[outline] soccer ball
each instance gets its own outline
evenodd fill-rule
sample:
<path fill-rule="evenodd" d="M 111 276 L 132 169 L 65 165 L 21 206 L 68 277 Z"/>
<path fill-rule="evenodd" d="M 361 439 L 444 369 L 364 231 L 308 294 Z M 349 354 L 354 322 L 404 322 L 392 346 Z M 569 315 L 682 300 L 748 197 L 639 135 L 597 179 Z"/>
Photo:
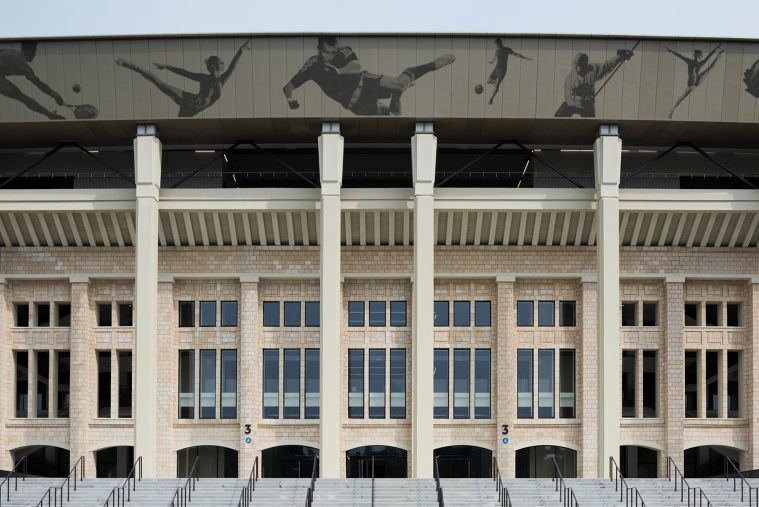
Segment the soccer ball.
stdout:
<path fill-rule="evenodd" d="M 478 94 L 482 94 L 484 90 L 484 88 L 482 84 L 477 84 L 474 88 L 475 93 Z"/>

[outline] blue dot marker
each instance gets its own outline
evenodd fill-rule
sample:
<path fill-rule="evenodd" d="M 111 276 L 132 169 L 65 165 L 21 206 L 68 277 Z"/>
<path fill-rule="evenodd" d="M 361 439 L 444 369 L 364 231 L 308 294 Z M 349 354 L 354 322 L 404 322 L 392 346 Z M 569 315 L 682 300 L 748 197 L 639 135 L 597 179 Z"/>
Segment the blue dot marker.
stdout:
<path fill-rule="evenodd" d="M 509 439 L 508 437 L 503 437 L 502 439 L 502 443 L 504 444 L 508 444 L 510 440 Z"/>
<path fill-rule="evenodd" d="M 251 439 L 250 437 L 246 437 L 245 439 L 245 443 L 248 444 L 250 444 L 252 440 Z"/>

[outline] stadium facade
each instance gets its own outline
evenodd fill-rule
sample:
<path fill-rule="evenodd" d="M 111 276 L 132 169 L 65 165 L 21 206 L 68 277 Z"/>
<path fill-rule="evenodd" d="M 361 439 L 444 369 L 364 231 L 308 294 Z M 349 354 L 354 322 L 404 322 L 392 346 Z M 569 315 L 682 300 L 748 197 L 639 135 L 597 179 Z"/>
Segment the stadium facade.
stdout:
<path fill-rule="evenodd" d="M 322 478 L 366 476 L 431 478 L 436 464 L 444 476 L 490 476 L 493 456 L 506 477 L 551 476 L 554 458 L 565 476 L 601 477 L 613 456 L 627 477 L 661 477 L 671 460 L 690 477 L 721 473 L 725 455 L 745 470 L 759 468 L 759 155 L 759 41 L 527 36 L 406 35 L 240 36 L 0 41 L 0 368 L 7 383 L 0 392 L 0 468 L 8 470 L 23 455 L 37 475 L 63 475 L 83 455 L 88 476 L 123 476 L 140 455 L 146 477 L 181 477 L 199 455 L 203 475 L 246 477 L 258 457 L 265 477 L 309 476 L 317 453 Z"/>

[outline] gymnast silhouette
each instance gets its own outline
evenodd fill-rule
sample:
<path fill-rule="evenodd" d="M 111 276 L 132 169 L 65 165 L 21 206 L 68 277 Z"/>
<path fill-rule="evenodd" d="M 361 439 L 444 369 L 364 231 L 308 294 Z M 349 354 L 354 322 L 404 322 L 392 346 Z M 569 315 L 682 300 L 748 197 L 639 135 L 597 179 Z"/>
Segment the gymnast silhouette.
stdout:
<path fill-rule="evenodd" d="M 195 94 L 182 90 L 163 81 L 151 71 L 142 68 L 126 60 L 120 58 L 115 61 L 117 65 L 134 71 L 153 84 L 180 107 L 178 117 L 192 117 L 215 103 L 221 96 L 222 87 L 231 76 L 244 49 L 249 50 L 249 40 L 237 50 L 227 69 L 224 73 L 224 62 L 216 55 L 208 57 L 205 62 L 209 74 L 191 72 L 187 70 L 169 65 L 154 63 L 153 65 L 158 69 L 166 69 L 176 74 L 195 81 L 199 82 L 199 91 Z"/>
<path fill-rule="evenodd" d="M 673 114 L 676 109 L 685 98 L 701 84 L 703 78 L 714 66 L 724 51 L 718 44 L 706 57 L 702 59 L 703 54 L 700 49 L 695 49 L 693 53 L 693 58 L 688 58 L 669 48 L 667 50 L 687 64 L 688 68 L 688 80 L 687 85 L 682 95 L 680 96 L 671 110 L 668 117 L 672 118 Z M 718 49 L 719 52 L 704 70 L 700 69 L 707 63 Z"/>

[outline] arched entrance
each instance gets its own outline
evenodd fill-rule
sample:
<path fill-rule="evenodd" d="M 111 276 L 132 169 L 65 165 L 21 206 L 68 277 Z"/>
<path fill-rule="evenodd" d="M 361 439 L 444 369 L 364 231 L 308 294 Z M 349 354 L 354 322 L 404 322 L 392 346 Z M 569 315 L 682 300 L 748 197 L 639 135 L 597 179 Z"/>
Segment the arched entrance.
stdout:
<path fill-rule="evenodd" d="M 28 446 L 12 450 L 12 458 L 14 463 L 24 456 L 27 456 L 28 473 L 33 476 L 44 477 L 64 477 L 69 473 L 70 456 L 70 452 L 65 449 L 53 446 Z"/>
<path fill-rule="evenodd" d="M 346 451 L 346 478 L 363 478 L 372 477 L 372 466 L 375 478 L 404 478 L 408 477 L 407 462 L 407 451 L 396 447 L 381 445 L 371 445 L 352 449 Z"/>
<path fill-rule="evenodd" d="M 465 445 L 454 445 L 452 446 L 442 447 L 434 450 L 433 455 L 438 468 L 440 478 L 490 478 L 492 475 L 492 451 L 481 447 Z"/>
<path fill-rule="evenodd" d="M 316 458 L 319 454 L 319 450 L 313 447 L 293 445 L 283 445 L 262 450 L 262 459 L 261 476 L 265 478 L 311 478 L 314 464 Z"/>
<path fill-rule="evenodd" d="M 200 446 L 188 447 L 177 451 L 177 477 L 187 477 L 196 458 L 198 458 L 198 473 L 201 478 L 238 478 L 238 452 L 232 449 L 219 446 L 212 446 L 206 445 Z"/>
<path fill-rule="evenodd" d="M 723 446 L 700 446 L 684 450 L 684 473 L 685 477 L 701 478 L 722 476 L 724 472 L 725 457 L 730 458 L 740 470 L 740 451 L 734 448 Z"/>
<path fill-rule="evenodd" d="M 134 448 L 131 446 L 116 446 L 99 450 L 95 453 L 96 465 L 96 478 L 123 478 L 127 476 L 131 470 L 134 463 Z"/>
<path fill-rule="evenodd" d="M 657 450 L 639 446 L 620 446 L 620 470 L 623 476 L 627 478 L 658 478 L 658 458 L 659 454 Z"/>
<path fill-rule="evenodd" d="M 536 446 L 520 449 L 516 451 L 516 478 L 553 478 L 555 471 L 554 459 L 555 460 L 564 478 L 575 478 L 577 474 L 576 461 L 576 451 L 565 447 L 548 445 L 549 446 Z"/>

